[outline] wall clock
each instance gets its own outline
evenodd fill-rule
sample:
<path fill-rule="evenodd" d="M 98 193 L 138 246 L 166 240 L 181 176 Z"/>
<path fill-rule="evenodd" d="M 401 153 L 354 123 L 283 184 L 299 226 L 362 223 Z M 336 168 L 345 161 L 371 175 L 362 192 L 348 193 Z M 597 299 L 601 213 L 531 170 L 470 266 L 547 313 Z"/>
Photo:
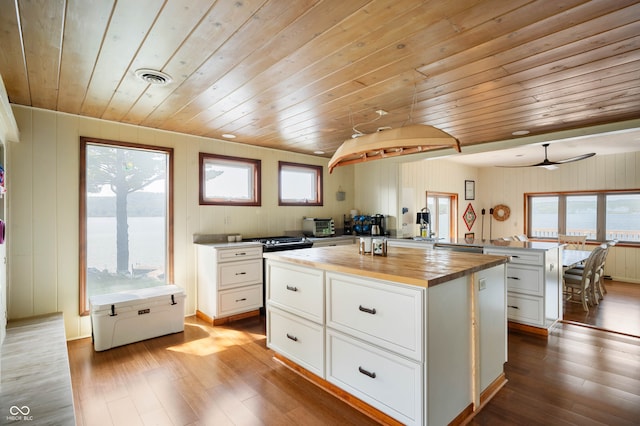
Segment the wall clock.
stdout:
<path fill-rule="evenodd" d="M 463 215 L 463 219 L 469 231 L 470 230 L 477 217 L 475 212 L 471 204 L 472 203 L 469 203 Z"/>

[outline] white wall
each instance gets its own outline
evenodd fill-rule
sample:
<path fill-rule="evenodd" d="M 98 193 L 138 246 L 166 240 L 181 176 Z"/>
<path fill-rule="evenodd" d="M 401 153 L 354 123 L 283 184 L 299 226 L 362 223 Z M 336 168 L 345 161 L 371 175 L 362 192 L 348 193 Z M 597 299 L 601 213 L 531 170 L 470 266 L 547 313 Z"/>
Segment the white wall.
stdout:
<path fill-rule="evenodd" d="M 354 206 L 353 167 L 339 167 L 330 175 L 325 171 L 324 180 L 325 205 L 321 207 L 277 207 L 277 161 L 281 160 L 327 166 L 327 159 L 157 130 L 20 106 L 12 106 L 20 133 L 20 142 L 12 145 L 7 153 L 11 164 L 11 204 L 8 211 L 12 220 L 7 231 L 12 243 L 8 253 L 8 316 L 12 319 L 59 311 L 64 313 L 67 337 L 71 339 L 91 334 L 89 317 L 79 317 L 78 215 L 79 195 L 79 137 L 84 136 L 174 148 L 174 197 L 175 282 L 185 288 L 187 294 L 186 311 L 193 314 L 196 308 L 195 255 L 192 236 L 197 233 L 226 234 L 241 232 L 244 236 L 267 236 L 300 229 L 303 216 L 335 217 L 337 227 L 342 227 L 342 217 Z M 262 159 L 262 207 L 247 207 L 198 206 L 198 155 L 199 151 Z M 346 193 L 346 201 L 336 201 L 335 194 L 340 186 Z"/>

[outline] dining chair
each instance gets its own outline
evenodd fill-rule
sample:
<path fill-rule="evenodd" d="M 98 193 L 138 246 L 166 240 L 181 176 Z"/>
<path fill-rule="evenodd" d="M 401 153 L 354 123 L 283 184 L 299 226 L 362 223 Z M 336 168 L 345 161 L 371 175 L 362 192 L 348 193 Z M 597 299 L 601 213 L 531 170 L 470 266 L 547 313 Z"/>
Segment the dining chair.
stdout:
<path fill-rule="evenodd" d="M 604 281 L 604 270 L 607 258 L 610 248 L 617 244 L 617 240 L 611 240 L 599 245 L 603 249 L 598 260 L 597 272 L 598 278 L 594 283 L 591 291 L 595 302 L 597 303 L 604 298 L 604 296 L 607 292 Z M 585 266 L 583 265 L 578 265 L 564 272 L 576 275 L 582 274 Z"/>
<path fill-rule="evenodd" d="M 565 249 L 576 250 L 585 250 L 585 246 L 587 237 L 586 235 L 570 235 L 558 234 L 558 242 L 562 244 L 566 244 Z"/>
<path fill-rule="evenodd" d="M 595 283 L 597 276 L 598 266 L 598 261 L 604 248 L 601 246 L 593 250 L 585 262 L 583 270 L 579 273 L 571 273 L 572 270 L 568 270 L 563 274 L 564 288 L 564 292 L 567 301 L 577 302 L 582 304 L 584 311 L 588 313 L 589 305 L 595 305 L 592 294 L 592 287 Z M 577 295 L 578 299 L 574 299 Z"/>

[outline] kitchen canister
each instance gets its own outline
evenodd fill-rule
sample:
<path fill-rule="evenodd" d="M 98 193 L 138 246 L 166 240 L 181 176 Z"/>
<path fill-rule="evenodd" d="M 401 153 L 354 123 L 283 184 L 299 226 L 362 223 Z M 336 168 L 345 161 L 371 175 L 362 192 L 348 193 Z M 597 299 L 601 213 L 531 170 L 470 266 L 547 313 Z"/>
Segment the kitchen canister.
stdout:
<path fill-rule="evenodd" d="M 387 254 L 387 240 L 383 238 L 379 239 L 380 238 L 375 238 L 373 239 L 372 240 L 372 253 L 373 255 L 382 256 L 386 256 Z"/>
<path fill-rule="evenodd" d="M 359 254 L 366 254 L 371 253 L 372 249 L 372 238 L 370 237 L 360 237 L 359 246 Z"/>

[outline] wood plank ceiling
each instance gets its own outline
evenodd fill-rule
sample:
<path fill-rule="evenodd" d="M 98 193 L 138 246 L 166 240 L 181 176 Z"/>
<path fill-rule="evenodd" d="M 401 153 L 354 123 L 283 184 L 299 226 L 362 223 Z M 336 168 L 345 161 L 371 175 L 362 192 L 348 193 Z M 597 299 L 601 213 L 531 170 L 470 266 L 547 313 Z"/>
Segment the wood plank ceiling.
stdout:
<path fill-rule="evenodd" d="M 386 126 L 395 128 L 410 124 L 430 124 L 453 135 L 465 146 L 510 138 L 513 131 L 528 130 L 534 134 L 640 118 L 640 3 L 636 0 L 463 0 L 347 0 L 132 0 L 0 0 L 0 71 L 11 103 L 221 139 L 224 133 L 236 134 L 237 142 L 305 153 L 323 150 L 328 157 L 357 130 L 367 133 Z M 141 68 L 157 69 L 170 75 L 173 81 L 165 86 L 148 85 L 134 75 Z M 381 117 L 376 110 L 389 112 Z"/>

